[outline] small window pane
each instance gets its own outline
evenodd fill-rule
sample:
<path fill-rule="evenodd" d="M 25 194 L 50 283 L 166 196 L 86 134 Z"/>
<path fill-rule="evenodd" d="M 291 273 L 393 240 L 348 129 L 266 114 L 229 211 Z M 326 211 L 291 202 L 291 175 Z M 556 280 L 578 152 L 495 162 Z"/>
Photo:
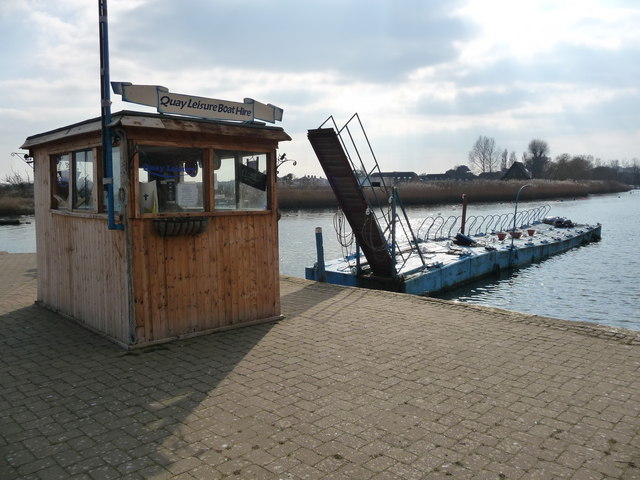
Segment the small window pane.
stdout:
<path fill-rule="evenodd" d="M 83 210 L 93 210 L 93 189 L 94 185 L 93 162 L 93 152 L 90 150 L 73 153 L 74 159 L 74 185 L 73 208 Z"/>
<path fill-rule="evenodd" d="M 53 157 L 54 176 L 52 188 L 52 208 L 61 209 L 69 209 L 69 170 L 70 172 L 69 158 L 69 154 L 64 154 Z"/>
<path fill-rule="evenodd" d="M 204 210 L 203 171 L 203 153 L 202 149 L 140 145 L 138 149 L 139 161 L 139 181 L 140 213 L 175 212 L 196 212 Z"/>
<path fill-rule="evenodd" d="M 267 193 L 266 154 L 260 154 L 246 153 L 240 156 L 239 173 L 239 208 L 243 210 L 263 210 L 267 208 Z"/>
<path fill-rule="evenodd" d="M 215 199 L 215 208 L 219 210 L 234 210 L 237 208 L 236 187 L 236 156 L 234 152 L 217 151 L 215 157 L 214 185 Z"/>
<path fill-rule="evenodd" d="M 215 205 L 216 210 L 263 210 L 267 208 L 267 153 L 257 153 L 226 151 L 215 151 L 214 179 Z"/>

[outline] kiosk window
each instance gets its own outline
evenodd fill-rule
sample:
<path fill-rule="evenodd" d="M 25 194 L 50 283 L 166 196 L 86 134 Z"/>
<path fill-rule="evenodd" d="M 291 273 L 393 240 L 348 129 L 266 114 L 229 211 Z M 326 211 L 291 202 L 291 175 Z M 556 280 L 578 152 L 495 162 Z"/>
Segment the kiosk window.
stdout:
<path fill-rule="evenodd" d="M 93 199 L 94 175 L 93 163 L 94 162 L 92 150 L 73 152 L 73 169 L 74 173 L 73 196 L 73 208 L 81 210 L 94 210 Z"/>
<path fill-rule="evenodd" d="M 94 201 L 95 175 L 94 150 L 82 150 L 71 153 L 65 153 L 53 156 L 51 164 L 52 170 L 52 185 L 51 192 L 52 196 L 51 207 L 55 209 L 67 209 L 90 211 L 95 211 L 97 207 Z"/>
<path fill-rule="evenodd" d="M 63 154 L 61 155 L 56 155 L 52 160 L 53 171 L 52 188 L 52 208 L 61 209 L 69 209 L 69 177 L 70 167 L 69 154 Z"/>
<path fill-rule="evenodd" d="M 138 153 L 139 207 L 141 213 L 184 212 L 198 212 L 204 210 L 203 171 L 203 149 L 160 146 L 138 145 Z"/>
<path fill-rule="evenodd" d="M 267 153 L 262 153 L 216 150 L 214 162 L 214 176 L 215 210 L 267 210 Z"/>

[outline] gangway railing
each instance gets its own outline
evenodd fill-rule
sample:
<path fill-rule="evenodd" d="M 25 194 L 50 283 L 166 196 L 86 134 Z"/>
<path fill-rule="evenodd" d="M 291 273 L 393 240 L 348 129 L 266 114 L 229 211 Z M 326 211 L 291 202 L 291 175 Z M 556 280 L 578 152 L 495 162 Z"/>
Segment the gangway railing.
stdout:
<path fill-rule="evenodd" d="M 417 255 L 424 267 L 426 262 L 418 246 L 418 241 L 395 186 L 388 185 L 382 172 L 371 144 L 358 114 L 356 112 L 340 129 L 332 115 L 318 128 L 322 128 L 330 123 L 336 131 L 355 176 L 369 206 L 371 221 L 375 221 L 385 237 L 387 245 L 377 248 L 387 248 L 393 259 L 396 273 L 400 271 L 413 255 Z"/>

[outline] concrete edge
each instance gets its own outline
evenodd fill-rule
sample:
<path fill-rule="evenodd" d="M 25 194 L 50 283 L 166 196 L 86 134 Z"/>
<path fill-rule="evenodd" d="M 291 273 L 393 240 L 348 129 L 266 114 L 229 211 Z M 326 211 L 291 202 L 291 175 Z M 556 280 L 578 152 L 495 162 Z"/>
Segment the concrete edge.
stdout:
<path fill-rule="evenodd" d="M 640 345 L 640 331 L 633 330 L 585 321 L 568 320 L 531 314 L 495 307 L 484 306 L 409 294 L 379 290 L 370 290 L 380 296 L 396 297 L 400 295 L 404 297 L 408 296 L 419 301 L 454 308 L 476 311 L 486 314 L 490 314 L 505 320 L 534 325 L 558 330 L 567 331 L 583 335 L 611 340 L 620 343 L 632 345 Z M 361 288 L 323 283 L 287 276 L 280 276 L 281 281 L 308 286 L 314 285 L 318 288 L 337 289 L 354 289 L 361 290 Z"/>

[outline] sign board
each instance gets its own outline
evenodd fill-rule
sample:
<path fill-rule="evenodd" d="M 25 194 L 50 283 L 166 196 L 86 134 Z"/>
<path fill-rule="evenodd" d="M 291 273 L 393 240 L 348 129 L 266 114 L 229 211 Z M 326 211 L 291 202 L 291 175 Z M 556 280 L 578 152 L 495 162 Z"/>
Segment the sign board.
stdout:
<path fill-rule="evenodd" d="M 182 94 L 172 93 L 165 87 L 154 85 L 135 85 L 125 82 L 111 82 L 114 93 L 121 95 L 124 101 L 155 107 L 159 113 L 169 113 L 209 119 L 241 121 L 249 122 L 257 119 L 272 123 L 282 120 L 283 109 L 273 105 L 260 103 L 250 98 L 245 98 L 243 102 L 237 102 Z"/>
<path fill-rule="evenodd" d="M 248 166 L 243 165 L 239 165 L 240 168 L 239 173 L 239 180 L 243 183 L 259 190 L 266 191 L 267 185 L 267 176 L 264 174 Z"/>
<path fill-rule="evenodd" d="M 229 120 L 252 121 L 254 118 L 253 106 L 247 104 L 200 97 L 177 94 L 166 92 L 158 92 L 158 112 L 163 113 L 167 113 L 180 114 L 189 116 Z"/>

